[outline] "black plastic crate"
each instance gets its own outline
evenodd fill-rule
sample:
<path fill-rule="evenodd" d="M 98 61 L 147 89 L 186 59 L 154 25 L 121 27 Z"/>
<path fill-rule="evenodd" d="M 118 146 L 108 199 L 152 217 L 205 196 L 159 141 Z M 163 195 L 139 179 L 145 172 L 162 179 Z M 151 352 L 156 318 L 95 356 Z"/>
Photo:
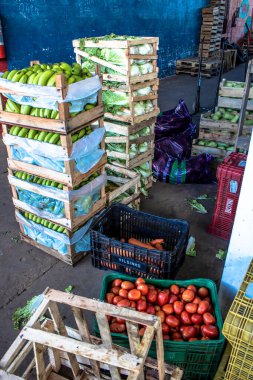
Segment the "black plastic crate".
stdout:
<path fill-rule="evenodd" d="M 166 279 L 173 278 L 184 260 L 188 241 L 189 229 L 189 225 L 187 221 L 178 219 L 166 219 L 142 212 L 134 210 L 121 204 L 113 204 L 103 212 L 102 212 L 91 228 L 91 242 L 92 264 L 97 268 L 106 270 L 108 269 L 134 276 L 140 276 L 150 278 Z M 127 241 L 131 237 L 135 238 L 143 242 L 147 242 L 153 239 L 163 238 L 165 242 L 165 251 L 151 250 L 126 243 L 121 243 L 119 239 L 123 238 Z"/>

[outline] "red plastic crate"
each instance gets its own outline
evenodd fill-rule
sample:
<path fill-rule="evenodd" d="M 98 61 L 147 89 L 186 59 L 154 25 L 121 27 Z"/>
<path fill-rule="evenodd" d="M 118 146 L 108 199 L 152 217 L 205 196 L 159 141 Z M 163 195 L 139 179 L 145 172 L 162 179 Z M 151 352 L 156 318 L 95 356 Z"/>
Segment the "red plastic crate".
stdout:
<path fill-rule="evenodd" d="M 212 221 L 208 228 L 208 232 L 224 239 L 228 240 L 231 233 L 236 212 L 245 167 L 247 156 L 244 154 L 232 152 L 217 168 L 218 190 L 216 203 Z"/>

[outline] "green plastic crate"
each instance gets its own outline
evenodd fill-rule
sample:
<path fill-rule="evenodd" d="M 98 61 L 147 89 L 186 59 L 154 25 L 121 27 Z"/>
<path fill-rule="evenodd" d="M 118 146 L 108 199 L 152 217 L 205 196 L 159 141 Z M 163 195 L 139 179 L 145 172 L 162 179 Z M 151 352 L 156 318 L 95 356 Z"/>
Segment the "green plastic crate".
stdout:
<path fill-rule="evenodd" d="M 174 364 L 184 369 L 183 380 L 212 380 L 219 364 L 223 349 L 225 339 L 221 332 L 223 323 L 217 295 L 216 285 L 212 280 L 199 278 L 200 279 L 184 280 L 161 280 L 147 279 L 146 283 L 155 285 L 160 288 L 167 288 L 172 284 L 177 284 L 181 287 L 184 287 L 193 284 L 199 287 L 203 286 L 209 289 L 214 307 L 217 323 L 220 333 L 218 340 L 203 341 L 183 342 L 164 341 L 164 350 L 165 360 L 167 363 Z M 104 276 L 100 295 L 100 299 L 104 301 L 108 286 L 114 279 L 119 278 L 125 280 L 129 280 L 134 282 L 136 278 L 120 274 L 113 273 Z M 114 343 L 124 347 L 129 348 L 128 336 L 122 334 L 112 333 L 112 339 Z M 149 356 L 156 358 L 156 346 L 154 341 L 149 352 Z M 94 333 L 99 337 L 99 329 L 95 320 Z"/>

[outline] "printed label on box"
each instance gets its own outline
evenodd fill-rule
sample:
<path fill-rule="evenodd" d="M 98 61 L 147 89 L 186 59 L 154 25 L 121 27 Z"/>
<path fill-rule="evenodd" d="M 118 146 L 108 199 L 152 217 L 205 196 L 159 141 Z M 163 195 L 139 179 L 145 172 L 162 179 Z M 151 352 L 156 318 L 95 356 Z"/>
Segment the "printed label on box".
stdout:
<path fill-rule="evenodd" d="M 226 202 L 225 213 L 230 214 L 232 213 L 233 200 L 228 198 Z"/>
<path fill-rule="evenodd" d="M 236 194 L 238 189 L 238 182 L 234 180 L 231 180 L 230 183 L 230 193 Z"/>
<path fill-rule="evenodd" d="M 145 263 L 142 263 L 135 260 L 133 260 L 129 258 L 115 255 L 116 254 L 111 254 L 112 262 L 116 264 L 121 264 L 125 266 L 129 266 L 135 269 L 145 272 L 147 267 Z"/>

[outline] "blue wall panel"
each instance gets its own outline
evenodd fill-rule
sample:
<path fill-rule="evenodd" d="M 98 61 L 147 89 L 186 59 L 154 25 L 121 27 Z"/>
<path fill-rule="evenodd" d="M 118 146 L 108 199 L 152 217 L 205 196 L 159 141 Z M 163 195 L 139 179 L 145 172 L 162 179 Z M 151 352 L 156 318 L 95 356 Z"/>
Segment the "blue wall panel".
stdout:
<path fill-rule="evenodd" d="M 74 57 L 71 41 L 76 38 L 88 36 L 97 36 L 111 33 L 132 35 L 155 36 L 160 37 L 159 56 L 160 77 L 164 77 L 173 73 L 176 59 L 191 56 L 197 53 L 201 20 L 201 9 L 209 4 L 209 0 L 95 0 L 0 0 L 0 15 L 2 19 L 3 30 L 9 66 L 10 68 L 27 66 L 30 60 L 38 59 L 44 62 L 73 61 Z"/>

